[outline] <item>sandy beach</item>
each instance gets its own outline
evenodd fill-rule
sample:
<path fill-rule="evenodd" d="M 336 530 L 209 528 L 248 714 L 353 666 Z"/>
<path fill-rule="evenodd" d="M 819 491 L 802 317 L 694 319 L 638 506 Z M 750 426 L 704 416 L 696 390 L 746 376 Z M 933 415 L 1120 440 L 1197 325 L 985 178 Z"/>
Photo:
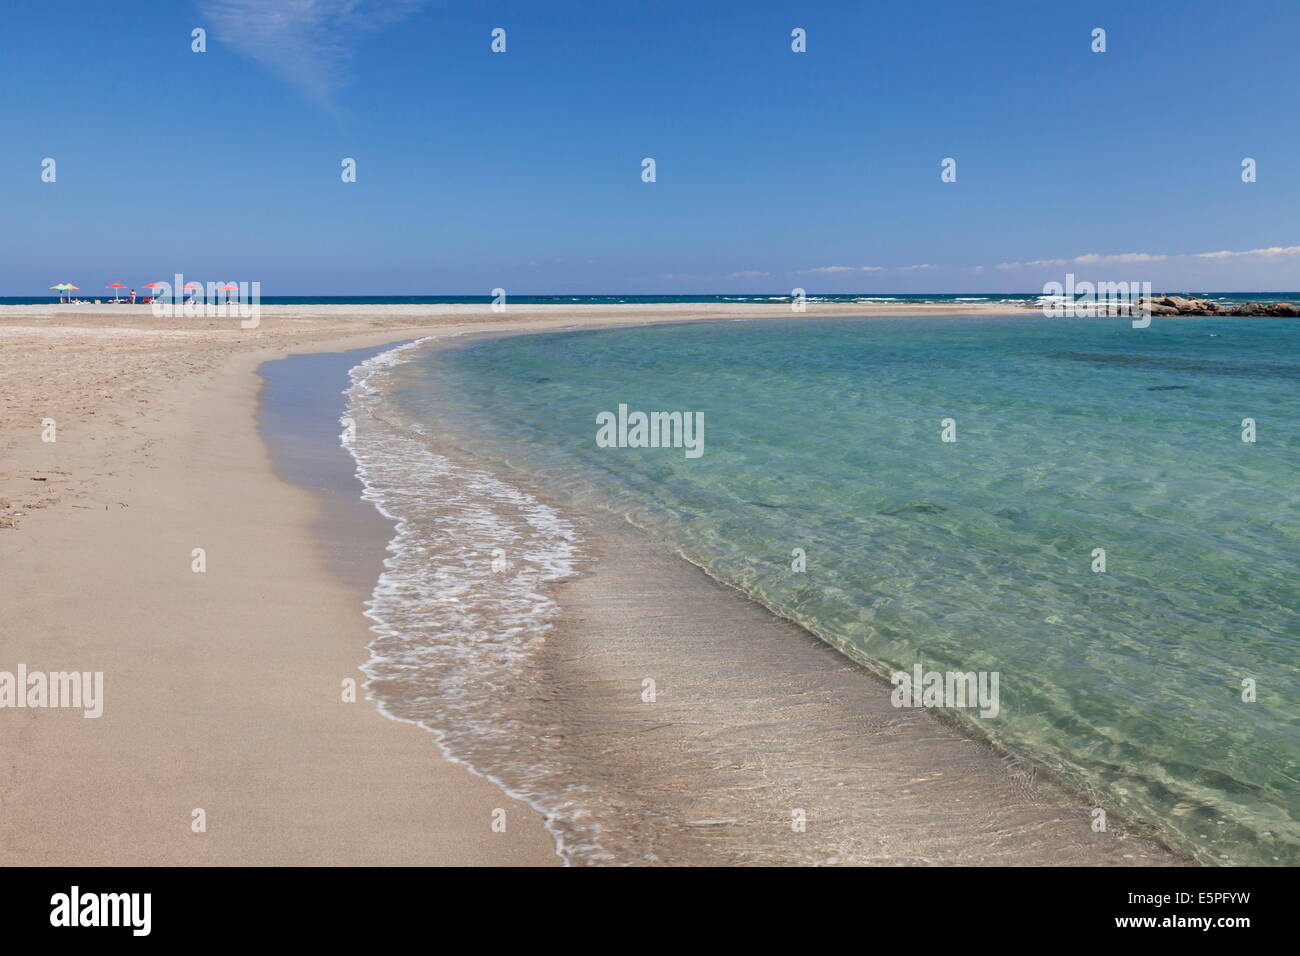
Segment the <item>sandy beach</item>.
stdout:
<path fill-rule="evenodd" d="M 479 307 L 264 307 L 260 327 L 244 330 L 231 320 L 154 319 L 145 307 L 20 307 L 0 313 L 0 627 L 1 667 L 104 672 L 104 716 L 91 720 L 72 710 L 10 711 L 0 723 L 0 864 L 336 864 L 559 865 L 562 861 L 540 814 L 461 765 L 442 759 L 425 730 L 384 717 L 362 694 L 345 703 L 344 682 L 360 681 L 369 635 L 357 585 L 332 569 L 320 528 L 327 501 L 277 477 L 257 426 L 259 365 L 288 355 L 365 348 L 447 333 L 500 332 L 725 318 L 790 318 L 789 306 L 513 308 L 498 314 Z M 826 804 L 825 818 L 856 832 L 843 859 L 806 859 L 781 838 L 766 842 L 744 827 L 666 828 L 654 848 L 660 860 L 707 858 L 721 844 L 747 844 L 754 862 L 925 862 L 1148 865 L 1181 862 L 1141 834 L 1091 834 L 1082 800 L 925 714 L 893 712 L 886 687 L 800 630 L 624 530 L 586 526 L 594 563 L 588 573 L 556 590 L 562 614 L 544 708 L 529 717 L 568 727 L 577 751 L 591 752 L 621 704 L 594 693 L 644 673 L 640 638 L 648 626 L 673 662 L 682 691 L 655 718 L 667 732 L 650 741 L 630 713 L 595 782 L 653 816 L 657 754 L 690 755 L 693 736 L 730 737 L 737 763 L 717 771 L 717 792 L 696 794 L 682 819 L 712 820 L 727 794 L 744 792 L 756 819 L 786 813 L 794 790 L 830 792 L 855 762 L 875 768 L 869 779 Z M 802 695 L 851 701 L 862 739 L 829 757 L 780 734 L 780 714 Z M 766 716 L 756 697 L 738 686 L 718 695 L 733 648 L 723 639 L 739 626 L 751 635 L 755 655 L 774 671 L 797 670 L 804 685 Z M 807 315 L 1024 314 L 1012 307 L 952 308 L 853 305 L 810 309 Z M 698 610 L 647 621 L 647 613 L 685 590 Z M 196 548 L 203 549 L 206 571 L 191 570 Z M 719 636 L 687 647 L 685 634 Z M 505 810 L 505 833 L 492 827 L 497 810 Z M 192 829 L 199 809 L 207 831 Z M 41 440 L 53 420 L 56 441 Z"/>
<path fill-rule="evenodd" d="M 1300 862 L 1300 288 L 1300 240 L 1277 214 L 1300 194 L 1280 105 L 1296 76 L 1260 43 L 1300 26 L 1300 5 L 1178 4 L 990 4 L 659 4 L 643 9 L 344 0 L 207 0 L 171 5 L 15 4 L 5 21 L 14 147 L 1 165 L 9 240 L 0 280 L 0 866 L 19 879 L 4 909 L 19 937 L 313 940 L 429 932 L 428 869 L 831 868 L 855 871 L 889 925 L 1045 939 L 1229 932 L 1282 925 L 1280 879 Z M 1060 151 L 1043 134 L 1073 119 L 1100 127 Z M 1209 39 L 1222 70 L 1185 62 L 1191 38 Z M 1164 128 L 1210 130 L 1171 149 Z"/>

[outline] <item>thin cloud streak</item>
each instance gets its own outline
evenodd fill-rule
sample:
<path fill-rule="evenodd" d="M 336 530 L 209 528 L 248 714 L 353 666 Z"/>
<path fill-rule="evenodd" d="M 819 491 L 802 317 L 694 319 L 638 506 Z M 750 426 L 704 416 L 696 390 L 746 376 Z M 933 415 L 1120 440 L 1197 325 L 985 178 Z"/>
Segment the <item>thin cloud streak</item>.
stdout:
<path fill-rule="evenodd" d="M 1220 260 L 1250 257 L 1272 260 L 1290 256 L 1300 256 L 1300 245 L 1283 247 L 1277 246 L 1238 251 L 1227 250 L 1199 253 L 1164 254 L 1137 252 L 1114 254 L 1089 253 L 1069 258 L 1044 259 L 1021 262 L 1002 262 L 991 268 L 1004 271 L 1034 268 L 1109 265 L 1124 265 L 1196 259 Z M 981 265 L 970 267 L 945 267 L 929 263 L 892 267 L 835 265 L 800 269 L 793 272 L 746 269 L 725 274 L 724 278 L 739 279 L 767 279 L 791 275 L 818 275 L 823 276 L 886 272 L 904 273 L 923 270 L 956 269 L 963 272 L 984 273 L 987 267 Z M 716 279 L 720 277 L 669 273 L 658 276 L 663 280 L 685 280 Z"/>
<path fill-rule="evenodd" d="M 830 274 L 854 272 L 874 272 L 883 271 L 884 267 L 874 266 L 863 266 L 859 267 L 841 266 L 827 266 L 825 267 L 820 267 L 798 270 L 796 274 Z"/>
<path fill-rule="evenodd" d="M 270 0 L 200 0 L 198 7 L 202 15 L 210 19 L 212 36 L 296 87 L 317 105 L 332 110 L 335 96 L 348 79 L 348 69 L 357 37 L 380 30 L 413 12 L 424 0 Z"/>
<path fill-rule="evenodd" d="M 1300 246 L 1279 247 L 1275 246 L 1241 251 L 1222 250 L 1213 252 L 1174 254 L 1132 253 L 1101 255 L 1095 253 L 1066 258 L 1001 263 L 993 267 L 1000 270 L 1008 270 L 1037 267 L 1074 265 L 1121 264 L 1160 262 L 1182 258 L 1222 259 L 1252 256 L 1271 259 L 1286 256 L 1300 255 Z"/>
<path fill-rule="evenodd" d="M 1231 251 L 1221 251 L 1195 254 L 1195 258 L 1219 259 L 1224 258 L 1246 256 L 1257 256 L 1269 258 L 1274 258 L 1282 256 L 1300 255 L 1300 246 L 1280 247 L 1269 247 L 1237 252 Z"/>

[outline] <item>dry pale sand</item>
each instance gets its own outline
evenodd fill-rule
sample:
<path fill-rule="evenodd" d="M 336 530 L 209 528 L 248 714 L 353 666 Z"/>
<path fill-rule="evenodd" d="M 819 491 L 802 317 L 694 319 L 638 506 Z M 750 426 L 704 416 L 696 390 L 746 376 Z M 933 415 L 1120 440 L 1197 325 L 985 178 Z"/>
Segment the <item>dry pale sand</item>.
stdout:
<path fill-rule="evenodd" d="M 453 330 L 498 331 L 738 316 L 791 317 L 786 307 L 750 307 L 734 310 L 513 308 L 502 314 L 464 307 L 429 310 L 264 310 L 261 326 L 246 331 L 230 320 L 155 319 L 143 308 L 30 309 L 0 315 L 0 607 L 0 669 L 104 671 L 104 717 L 88 720 L 75 710 L 0 710 L 0 864 L 558 864 L 540 816 L 463 767 L 443 760 L 425 731 L 381 717 L 369 702 L 344 703 L 340 688 L 366 659 L 367 625 L 352 589 L 330 572 L 311 531 L 322 506 L 310 493 L 276 479 L 255 422 L 259 364 L 291 353 L 365 347 Z M 900 311 L 817 308 L 808 316 Z M 190 570 L 194 548 L 206 549 L 207 573 Z M 58 441 L 42 442 L 42 421 L 54 420 Z M 206 812 L 206 833 L 192 833 L 193 811 Z M 506 833 L 491 829 L 496 808 L 506 810 Z"/>

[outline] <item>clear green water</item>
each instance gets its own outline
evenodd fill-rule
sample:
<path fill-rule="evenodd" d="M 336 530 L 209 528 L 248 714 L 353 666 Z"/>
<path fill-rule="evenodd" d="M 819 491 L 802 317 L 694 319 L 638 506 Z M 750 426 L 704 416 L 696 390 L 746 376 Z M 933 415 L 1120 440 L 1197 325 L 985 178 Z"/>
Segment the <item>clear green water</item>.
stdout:
<path fill-rule="evenodd" d="M 390 398 L 436 431 L 458 428 L 474 449 L 521 469 L 562 498 L 614 510 L 679 546 L 684 554 L 882 674 L 920 662 L 929 669 L 1000 672 L 1001 712 L 995 720 L 956 711 L 971 728 L 1093 792 L 1101 807 L 1160 826 L 1174 843 L 1209 863 L 1300 864 L 1300 618 L 1295 583 L 1300 547 L 1300 321 L 1263 319 L 1159 321 L 1138 331 L 1125 320 L 913 319 L 738 322 L 520 336 L 427 354 L 408 365 Z M 705 454 L 689 460 L 680 449 L 599 448 L 595 416 L 622 403 L 634 410 L 704 412 Z M 1257 421 L 1258 441 L 1241 441 L 1242 419 Z M 939 440 L 945 418 L 955 419 L 957 442 Z M 795 547 L 807 552 L 806 572 L 790 569 Z M 1107 553 L 1106 573 L 1091 570 L 1096 547 Z M 1241 699 L 1246 679 L 1256 681 L 1257 701 Z"/>

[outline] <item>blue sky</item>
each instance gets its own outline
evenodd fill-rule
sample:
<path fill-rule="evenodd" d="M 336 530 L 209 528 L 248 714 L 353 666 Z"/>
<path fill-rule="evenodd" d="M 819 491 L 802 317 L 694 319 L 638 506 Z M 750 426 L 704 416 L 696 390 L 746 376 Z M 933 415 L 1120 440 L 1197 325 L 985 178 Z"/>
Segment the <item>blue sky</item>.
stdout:
<path fill-rule="evenodd" d="M 1288 38 L 1300 35 L 1300 5 L 1293 2 L 812 2 L 517 2 L 325 0 L 204 0 L 189 2 L 10 0 L 5 15 L 0 186 L 4 220 L 0 295 L 33 295 L 64 279 L 90 290 L 116 280 L 135 286 L 169 276 L 261 281 L 264 294 L 484 294 L 498 285 L 512 292 L 843 292 L 1034 291 L 1072 271 L 1081 279 L 1146 280 L 1173 292 L 1300 289 L 1300 155 L 1295 105 L 1300 85 Z M 489 51 L 492 28 L 507 29 L 507 53 Z M 207 29 L 207 53 L 190 52 L 192 28 Z M 1258 182 L 1241 182 L 1242 157 L 1258 161 Z M 340 181 L 342 158 L 357 159 L 358 182 Z M 1107 29 L 1107 53 L 1090 52 L 1093 28 Z M 807 30 L 807 53 L 790 51 L 792 28 Z M 57 160 L 57 183 L 40 181 L 42 158 Z M 957 159 L 957 182 L 939 181 L 944 157 Z M 641 159 L 656 159 L 657 183 L 641 182 Z"/>

